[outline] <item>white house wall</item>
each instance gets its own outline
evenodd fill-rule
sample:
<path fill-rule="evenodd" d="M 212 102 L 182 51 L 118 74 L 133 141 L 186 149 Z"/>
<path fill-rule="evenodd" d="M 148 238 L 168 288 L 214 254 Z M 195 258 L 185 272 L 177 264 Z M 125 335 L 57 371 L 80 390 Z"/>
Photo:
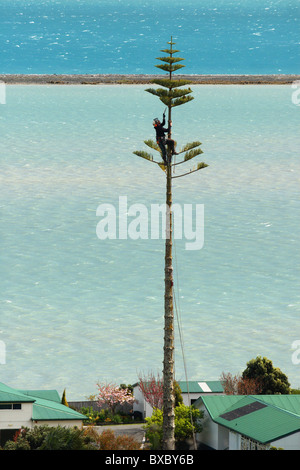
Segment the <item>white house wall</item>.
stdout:
<path fill-rule="evenodd" d="M 229 440 L 230 436 L 230 432 L 227 428 L 220 425 L 218 425 L 218 450 L 225 450 L 229 449 L 229 444 L 230 446 Z"/>
<path fill-rule="evenodd" d="M 135 386 L 134 389 L 134 395 L 135 401 L 133 404 L 133 411 L 138 411 L 142 413 L 144 412 L 144 398 L 139 386 Z"/>
<path fill-rule="evenodd" d="M 148 417 L 152 415 L 153 408 L 144 400 L 144 396 L 139 386 L 135 386 L 137 387 L 134 387 L 134 396 L 136 401 L 134 402 L 133 407 L 133 411 L 137 411 L 141 413 L 142 413 L 143 417 Z"/>
<path fill-rule="evenodd" d="M 300 432 L 298 432 L 278 440 L 274 441 L 269 445 L 271 446 L 281 448 L 285 450 L 300 450 Z"/>
<path fill-rule="evenodd" d="M 237 433 L 230 431 L 229 434 L 229 441 L 228 446 L 229 450 L 241 450 L 241 435 Z"/>
<path fill-rule="evenodd" d="M 204 411 L 204 417 L 201 421 L 203 428 L 202 432 L 197 434 L 196 438 L 197 442 L 199 442 L 212 448 L 213 449 L 218 450 L 218 425 L 212 421 L 206 409 L 202 403 L 199 407 L 200 411 Z"/>
<path fill-rule="evenodd" d="M 31 423 L 32 411 L 32 403 L 22 403 L 22 407 L 21 410 L 0 410 L 0 429 L 19 429 L 23 426 L 29 427 Z"/>
<path fill-rule="evenodd" d="M 197 400 L 201 395 L 201 393 L 182 393 L 183 403 L 186 406 L 190 406 L 192 401 L 195 400 Z"/>

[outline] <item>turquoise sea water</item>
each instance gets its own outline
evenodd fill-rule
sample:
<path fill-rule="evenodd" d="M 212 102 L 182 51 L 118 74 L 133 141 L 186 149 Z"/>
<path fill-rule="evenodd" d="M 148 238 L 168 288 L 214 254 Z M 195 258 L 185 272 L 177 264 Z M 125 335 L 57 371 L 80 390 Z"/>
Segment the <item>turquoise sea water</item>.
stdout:
<path fill-rule="evenodd" d="M 184 0 L 166 0 L 162 2 L 157 0 L 0 0 L 0 73 L 52 74 L 69 73 L 90 73 L 152 74 L 154 61 L 172 35 L 186 62 L 186 74 L 299 74 L 300 61 L 299 46 L 299 32 L 300 10 L 298 0 Z"/>
<path fill-rule="evenodd" d="M 80 399 L 96 392 L 96 381 L 135 383 L 139 372 L 162 371 L 164 268 L 164 240 L 98 240 L 96 208 L 105 202 L 118 206 L 119 196 L 127 196 L 129 205 L 142 202 L 149 210 L 152 204 L 165 202 L 165 174 L 155 165 L 132 155 L 134 150 L 143 148 L 143 139 L 153 138 L 152 119 L 163 111 L 159 103 L 140 86 L 6 86 L 6 105 L 0 105 L 0 186 L 1 242 L 0 339 L 6 348 L 5 364 L 0 364 L 1 381 L 19 387 L 67 389 L 68 399 Z M 185 178 L 174 179 L 174 203 L 204 204 L 204 247 L 197 251 L 186 251 L 184 240 L 175 240 L 174 260 L 177 300 L 180 312 L 189 379 L 217 380 L 223 371 L 236 373 L 244 369 L 247 361 L 260 354 L 269 358 L 287 374 L 293 386 L 299 387 L 299 365 L 292 362 L 293 342 L 300 339 L 299 322 L 299 215 L 299 107 L 292 103 L 291 86 L 193 86 L 194 101 L 173 111 L 173 135 L 180 145 L 198 139 L 203 142 L 203 159 L 209 167 Z M 185 379 L 178 332 L 176 336 L 176 378 Z"/>

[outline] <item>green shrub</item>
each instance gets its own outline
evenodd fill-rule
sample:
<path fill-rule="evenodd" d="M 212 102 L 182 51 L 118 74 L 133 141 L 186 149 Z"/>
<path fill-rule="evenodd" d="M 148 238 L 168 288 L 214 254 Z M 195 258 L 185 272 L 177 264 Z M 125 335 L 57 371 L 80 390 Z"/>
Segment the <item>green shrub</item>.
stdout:
<path fill-rule="evenodd" d="M 66 428 L 62 427 L 58 427 L 56 428 L 52 428 L 46 435 L 44 440 L 42 444 L 39 448 L 41 450 L 87 450 L 87 444 L 81 430 L 79 429 Z"/>
<path fill-rule="evenodd" d="M 120 413 L 113 413 L 108 409 L 103 409 L 99 411 L 93 410 L 93 407 L 84 407 L 79 411 L 83 414 L 89 418 L 83 422 L 86 425 L 92 425 L 111 424 L 115 424 L 130 423 L 132 420 L 131 416 Z"/>
<path fill-rule="evenodd" d="M 177 444 L 193 437 L 193 433 L 201 432 L 202 428 L 200 421 L 204 414 L 192 406 L 189 407 L 181 403 L 175 407 L 175 440 Z M 144 428 L 146 431 L 146 437 L 150 443 L 152 450 L 159 450 L 161 446 L 163 434 L 163 410 L 155 409 L 151 417 L 146 418 L 146 424 Z"/>
<path fill-rule="evenodd" d="M 4 450 L 8 450 L 6 451 L 13 450 L 31 450 L 29 442 L 25 439 L 23 438 L 19 438 L 18 441 L 7 441 L 4 446 Z"/>
<path fill-rule="evenodd" d="M 4 446 L 4 450 L 89 450 L 94 448 L 94 441 L 81 430 L 77 428 L 66 428 L 59 426 L 55 427 L 43 426 L 36 426 L 32 429 L 24 428 L 17 432 L 13 440 L 14 441 L 7 441 Z"/>
<path fill-rule="evenodd" d="M 84 421 L 84 424 L 97 424 L 97 423 L 99 419 L 99 412 L 92 409 L 94 408 L 91 407 L 82 407 L 80 411 L 80 412 L 86 416 L 87 416 L 88 419 Z"/>

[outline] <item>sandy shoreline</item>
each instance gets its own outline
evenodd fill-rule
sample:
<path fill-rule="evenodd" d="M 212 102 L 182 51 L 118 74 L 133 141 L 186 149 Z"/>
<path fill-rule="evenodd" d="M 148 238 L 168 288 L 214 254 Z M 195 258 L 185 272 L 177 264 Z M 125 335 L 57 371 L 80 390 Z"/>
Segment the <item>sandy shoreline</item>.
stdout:
<path fill-rule="evenodd" d="M 7 84 L 17 84 L 66 85 L 85 85 L 124 84 L 122 85 L 145 84 L 149 83 L 156 78 L 162 78 L 162 75 L 149 75 L 105 74 L 69 74 L 17 74 L 0 74 L 0 82 Z M 224 84 L 237 84 L 246 85 L 261 84 L 265 85 L 280 84 L 291 84 L 296 81 L 300 80 L 300 75 L 176 75 L 176 79 L 185 79 L 190 80 L 192 84 L 214 84 L 219 85 Z"/>

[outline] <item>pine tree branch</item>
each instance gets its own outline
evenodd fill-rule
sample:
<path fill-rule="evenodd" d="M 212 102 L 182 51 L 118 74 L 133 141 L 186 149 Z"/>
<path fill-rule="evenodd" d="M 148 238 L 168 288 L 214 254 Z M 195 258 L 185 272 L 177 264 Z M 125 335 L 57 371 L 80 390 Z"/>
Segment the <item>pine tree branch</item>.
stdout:
<path fill-rule="evenodd" d="M 190 88 L 182 89 L 174 89 L 168 90 L 161 88 L 156 89 L 152 88 L 144 90 L 155 95 L 159 97 L 167 98 L 168 99 L 172 99 L 181 98 L 193 92 Z"/>
<path fill-rule="evenodd" d="M 185 162 L 190 160 L 198 155 L 202 154 L 204 152 L 200 149 L 195 149 L 191 150 L 185 154 L 184 160 Z"/>
<path fill-rule="evenodd" d="M 150 139 L 146 140 L 143 142 L 149 147 L 161 153 L 161 149 L 160 148 L 156 142 Z"/>
<path fill-rule="evenodd" d="M 155 59 L 165 62 L 169 64 L 171 64 L 185 60 L 185 59 L 177 57 L 159 57 Z"/>
<path fill-rule="evenodd" d="M 180 153 L 189 151 L 190 150 L 203 144 L 199 141 L 195 141 L 190 143 L 185 144 L 185 145 L 180 151 Z"/>
<path fill-rule="evenodd" d="M 154 159 L 154 157 L 150 154 L 144 151 L 134 151 L 133 154 L 134 154 L 149 161 L 158 164 L 160 167 L 160 165 L 164 165 L 163 161 L 160 162 Z M 154 150 L 158 150 L 162 158 L 162 154 L 159 148 Z"/>
<path fill-rule="evenodd" d="M 199 142 L 193 142 L 195 143 L 186 144 L 184 148 L 180 151 L 179 150 L 178 155 L 185 152 L 187 152 L 186 155 L 185 155 L 183 160 L 176 163 L 173 163 L 172 166 L 176 166 L 184 163 L 190 160 L 198 155 L 202 154 L 204 152 L 200 149 L 193 150 L 200 145 L 202 144 Z M 191 149 L 188 153 L 187 151 L 190 149 Z"/>
<path fill-rule="evenodd" d="M 189 87 L 189 89 L 179 89 L 165 90 L 161 88 L 156 90 L 158 95 L 160 96 L 167 97 L 173 99 L 180 98 L 191 93 L 192 93 L 192 91 Z"/>
<path fill-rule="evenodd" d="M 193 100 L 195 98 L 190 96 L 189 96 L 185 96 L 181 98 L 179 98 L 173 101 L 172 106 L 173 107 L 175 107 L 186 103 Z"/>
<path fill-rule="evenodd" d="M 176 90 L 178 91 L 173 90 L 170 92 L 166 90 L 160 89 L 155 89 L 152 88 L 144 90 L 156 96 L 167 106 L 175 107 L 188 102 L 194 99 L 193 97 L 186 95 L 191 93 L 193 91 L 187 89 L 180 91 L 182 90 Z M 177 94 L 178 98 L 174 98 L 173 96 L 176 96 Z M 174 91 L 175 93 L 172 92 Z"/>
<path fill-rule="evenodd" d="M 186 66 L 179 64 L 170 65 L 168 64 L 163 64 L 161 65 L 155 65 L 155 67 L 159 68 L 167 72 L 173 72 L 182 68 Z"/>
<path fill-rule="evenodd" d="M 133 153 L 138 156 L 152 162 L 154 162 L 153 156 L 150 154 L 144 151 L 134 151 Z"/>
<path fill-rule="evenodd" d="M 178 50 L 168 49 L 164 49 L 160 51 L 168 54 L 173 54 L 181 51 Z"/>
<path fill-rule="evenodd" d="M 187 152 L 185 156 L 184 155 L 184 159 L 176 163 L 173 163 L 172 166 L 176 166 L 184 163 L 190 160 L 198 155 L 202 154 L 204 152 L 200 149 L 194 149 L 197 147 L 202 144 L 199 142 L 193 142 L 195 143 L 186 144 L 183 149 L 181 149 L 178 153 L 178 155 L 182 153 Z"/>
<path fill-rule="evenodd" d="M 160 95 L 158 91 L 160 89 L 149 88 L 145 90 L 145 91 L 150 93 L 156 96 L 160 97 Z"/>
<path fill-rule="evenodd" d="M 166 171 L 166 167 L 165 163 L 161 162 L 156 162 L 160 168 L 164 171 Z"/>
<path fill-rule="evenodd" d="M 180 175 L 174 176 L 172 176 L 172 180 L 173 178 L 177 178 L 185 176 L 191 174 L 204 168 L 208 167 L 208 165 L 203 162 L 199 163 L 198 163 L 197 167 L 195 169 L 191 170 L 190 171 Z"/>
<path fill-rule="evenodd" d="M 151 80 L 151 83 L 159 85 L 167 88 L 171 90 L 174 88 L 176 88 L 190 84 L 192 82 L 189 80 L 181 79 L 175 80 L 171 80 L 167 78 L 162 78 L 160 79 L 159 78 Z"/>
<path fill-rule="evenodd" d="M 178 98 L 180 98 L 189 94 L 193 92 L 192 91 L 190 88 L 186 88 L 184 89 L 174 89 L 170 90 L 169 95 L 167 95 L 173 99 Z"/>

